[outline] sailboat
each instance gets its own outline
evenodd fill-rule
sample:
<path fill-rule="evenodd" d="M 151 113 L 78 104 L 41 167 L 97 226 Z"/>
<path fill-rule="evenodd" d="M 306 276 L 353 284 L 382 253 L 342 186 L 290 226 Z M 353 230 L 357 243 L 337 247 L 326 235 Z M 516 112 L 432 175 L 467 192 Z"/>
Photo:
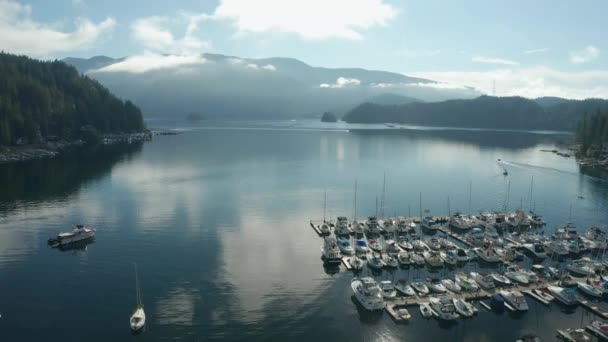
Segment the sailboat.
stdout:
<path fill-rule="evenodd" d="M 146 318 L 143 306 L 141 302 L 141 295 L 138 281 L 137 266 L 134 262 L 135 273 L 136 287 L 136 294 L 137 306 L 130 318 L 130 326 L 132 331 L 137 332 L 141 330 L 145 325 Z"/>

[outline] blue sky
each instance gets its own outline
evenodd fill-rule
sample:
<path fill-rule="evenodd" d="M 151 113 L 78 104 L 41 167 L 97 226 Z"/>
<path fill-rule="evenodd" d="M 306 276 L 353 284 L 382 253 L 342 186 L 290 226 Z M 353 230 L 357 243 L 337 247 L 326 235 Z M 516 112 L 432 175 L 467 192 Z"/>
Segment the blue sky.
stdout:
<path fill-rule="evenodd" d="M 430 78 L 451 83 L 465 83 L 484 90 L 490 90 L 492 81 L 496 79 L 498 95 L 554 95 L 574 97 L 608 96 L 608 44 L 606 19 L 608 1 L 480 1 L 304 0 L 230 0 L 212 1 L 190 0 L 173 1 L 61 0 L 34 0 L 28 1 L 0 0 L 0 48 L 10 52 L 23 53 L 41 58 L 84 57 L 103 55 L 115 57 L 155 54 L 191 55 L 206 52 L 220 53 L 244 57 L 294 57 L 316 66 L 339 67 L 359 67 L 391 71 Z"/>

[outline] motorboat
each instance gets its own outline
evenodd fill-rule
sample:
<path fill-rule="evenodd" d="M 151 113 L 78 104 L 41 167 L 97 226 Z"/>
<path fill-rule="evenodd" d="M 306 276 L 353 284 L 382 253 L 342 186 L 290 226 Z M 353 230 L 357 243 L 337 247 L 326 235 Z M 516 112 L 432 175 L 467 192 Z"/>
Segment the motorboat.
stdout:
<path fill-rule="evenodd" d="M 354 278 L 351 282 L 351 288 L 353 291 L 358 302 L 367 310 L 372 311 L 379 310 L 383 310 L 385 304 L 383 298 L 383 292 L 374 279 L 370 277 L 364 277 L 362 278 Z"/>
<path fill-rule="evenodd" d="M 501 286 L 509 286 L 511 285 L 511 281 L 506 277 L 505 276 L 498 273 L 492 273 L 491 275 L 495 284 Z"/>
<path fill-rule="evenodd" d="M 458 313 L 459 314 L 464 317 L 469 317 L 473 316 L 475 312 L 473 307 L 472 304 L 466 302 L 465 300 L 461 299 L 454 298 L 452 301 L 455 308 Z"/>
<path fill-rule="evenodd" d="M 382 241 L 379 239 L 374 238 L 372 239 L 368 239 L 368 245 L 371 250 L 378 253 L 382 253 L 383 248 Z"/>
<path fill-rule="evenodd" d="M 387 280 L 385 280 L 380 282 L 380 289 L 381 287 L 383 293 L 383 297 L 386 299 L 393 299 L 396 297 L 397 293 L 392 282 Z"/>
<path fill-rule="evenodd" d="M 455 251 L 449 250 L 444 252 L 445 251 L 440 252 L 440 257 L 443 261 L 446 264 L 452 266 L 457 265 L 458 261 L 456 257 Z"/>
<path fill-rule="evenodd" d="M 411 252 L 409 253 L 410 259 L 414 264 L 418 266 L 422 266 L 425 264 L 425 260 L 424 257 L 414 252 Z"/>
<path fill-rule="evenodd" d="M 536 258 L 539 259 L 543 259 L 547 257 L 545 249 L 542 244 L 538 243 L 533 243 L 535 244 L 524 244 L 524 248 L 529 252 Z"/>
<path fill-rule="evenodd" d="M 468 277 L 463 272 L 459 272 L 455 274 L 455 283 L 461 287 L 463 291 L 475 291 L 479 290 L 479 287 L 474 280 Z"/>
<path fill-rule="evenodd" d="M 553 301 L 555 298 L 546 291 L 544 291 L 540 289 L 534 289 L 533 292 L 534 293 L 541 298 L 546 301 L 549 302 Z"/>
<path fill-rule="evenodd" d="M 466 250 L 462 248 L 458 248 L 456 251 L 456 258 L 458 262 L 465 262 L 469 261 L 470 258 Z"/>
<path fill-rule="evenodd" d="M 437 228 L 438 230 L 440 224 L 432 217 L 431 216 L 427 216 L 422 219 L 420 223 L 421 228 L 430 231 L 437 231 Z"/>
<path fill-rule="evenodd" d="M 484 273 L 470 272 L 471 276 L 477 283 L 482 289 L 487 290 L 496 288 L 494 283 L 493 278 L 490 274 Z"/>
<path fill-rule="evenodd" d="M 553 241 L 549 243 L 548 243 L 546 247 L 549 252 L 553 255 L 557 255 L 559 257 L 563 257 L 568 256 L 570 252 L 569 251 L 568 246 L 565 242 L 561 241 Z"/>
<path fill-rule="evenodd" d="M 474 250 L 481 260 L 482 260 L 489 263 L 493 263 L 500 262 L 500 256 L 495 252 L 493 248 L 487 247 L 481 247 L 477 248 L 474 248 Z"/>
<path fill-rule="evenodd" d="M 365 232 L 367 234 L 376 235 L 381 233 L 382 231 L 376 217 L 369 217 L 366 223 Z"/>
<path fill-rule="evenodd" d="M 396 309 L 397 316 L 403 320 L 408 320 L 411 318 L 411 314 L 409 312 L 406 308 L 401 308 L 397 310 Z"/>
<path fill-rule="evenodd" d="M 414 282 L 413 282 L 410 284 L 420 295 L 425 296 L 423 295 L 428 295 L 430 291 L 426 284 L 422 281 L 418 280 Z"/>
<path fill-rule="evenodd" d="M 446 320 L 454 320 L 458 318 L 458 315 L 455 308 L 453 303 L 446 296 L 441 298 L 429 298 L 430 305 L 433 310 L 438 316 L 439 319 Z"/>
<path fill-rule="evenodd" d="M 441 282 L 442 284 L 446 289 L 447 290 L 454 293 L 460 293 L 462 290 L 462 288 L 452 280 L 450 279 L 442 279 Z"/>
<path fill-rule="evenodd" d="M 337 240 L 338 246 L 340 250 L 341 253 L 347 255 L 351 255 L 355 252 L 351 244 L 350 239 L 351 238 L 338 237 Z"/>
<path fill-rule="evenodd" d="M 411 263 L 410 255 L 408 252 L 402 251 L 397 256 L 397 260 L 400 266 L 409 266 Z"/>
<path fill-rule="evenodd" d="M 521 292 L 517 291 L 503 290 L 499 292 L 504 299 L 506 303 L 507 303 L 515 309 L 519 311 L 527 311 L 529 308 L 526 300 L 524 296 Z"/>
<path fill-rule="evenodd" d="M 448 223 L 450 227 L 460 230 L 467 230 L 471 228 L 471 227 L 470 223 L 458 212 L 453 215 L 450 218 Z"/>
<path fill-rule="evenodd" d="M 331 232 L 331 228 L 329 222 L 325 221 L 319 226 L 319 230 L 321 233 L 321 235 L 329 235 Z"/>
<path fill-rule="evenodd" d="M 608 340 L 608 322 L 600 321 L 593 321 L 592 323 L 587 326 L 586 325 L 586 329 L 590 331 L 601 338 L 601 339 L 605 341 Z"/>
<path fill-rule="evenodd" d="M 394 240 L 390 240 L 390 239 L 385 241 L 385 252 L 391 255 L 397 255 L 401 250 Z"/>
<path fill-rule="evenodd" d="M 427 282 L 427 286 L 432 292 L 439 293 L 446 293 L 447 291 L 439 279 L 432 279 L 428 281 Z"/>
<path fill-rule="evenodd" d="M 578 289 L 582 292 L 590 296 L 595 297 L 601 298 L 603 295 L 604 291 L 600 288 L 590 284 L 588 284 L 584 282 L 578 282 L 577 285 Z"/>
<path fill-rule="evenodd" d="M 348 226 L 348 219 L 345 217 L 341 216 L 337 218 L 334 232 L 337 237 L 344 236 L 348 236 L 352 233 L 351 232 Z"/>
<path fill-rule="evenodd" d="M 443 248 L 447 250 L 457 249 L 458 248 L 454 243 L 450 241 L 446 238 L 438 238 L 441 248 Z"/>
<path fill-rule="evenodd" d="M 368 245 L 365 239 L 357 239 L 355 243 L 355 251 L 358 253 L 366 253 L 370 250 L 369 249 Z"/>
<path fill-rule="evenodd" d="M 433 311 L 428 303 L 421 303 L 420 305 L 420 309 L 421 313 L 424 318 L 429 318 L 436 314 Z"/>
<path fill-rule="evenodd" d="M 580 258 L 582 259 L 573 260 L 570 264 L 566 265 L 566 269 L 571 272 L 576 274 L 586 276 L 593 275 L 595 274 L 595 270 L 591 267 L 591 262 L 589 258 Z"/>
<path fill-rule="evenodd" d="M 388 254 L 383 254 L 382 257 L 386 267 L 395 268 L 399 266 L 399 264 L 396 258 Z"/>
<path fill-rule="evenodd" d="M 517 283 L 525 285 L 529 283 L 528 278 L 518 267 L 512 266 L 508 266 L 504 275 L 504 276 Z"/>
<path fill-rule="evenodd" d="M 549 274 L 555 279 L 559 279 L 561 277 L 562 273 L 558 267 L 560 266 L 549 266 L 547 269 Z"/>
<path fill-rule="evenodd" d="M 62 232 L 58 234 L 55 238 L 50 238 L 47 243 L 52 247 L 60 247 L 69 245 L 78 242 L 93 239 L 96 233 L 96 229 L 92 227 L 87 227 L 83 225 L 75 225 L 71 231 L 67 232 Z"/>
<path fill-rule="evenodd" d="M 394 287 L 397 291 L 405 296 L 410 297 L 412 297 L 416 295 L 416 293 L 413 288 L 409 285 L 407 281 L 403 279 L 400 279 L 395 283 Z"/>
<path fill-rule="evenodd" d="M 352 269 L 356 270 L 360 270 L 362 269 L 364 264 L 363 260 L 356 255 L 353 255 L 349 260 L 350 266 L 351 264 Z"/>
<path fill-rule="evenodd" d="M 137 304 L 136 308 L 130 318 L 130 327 L 133 332 L 137 332 L 141 331 L 144 327 L 146 322 L 146 317 L 144 309 L 141 298 L 141 294 L 138 277 L 137 270 L 137 266 L 134 262 L 135 275 L 136 285 L 136 298 Z"/>
<path fill-rule="evenodd" d="M 573 306 L 578 304 L 579 302 L 574 292 L 574 289 L 568 288 L 564 288 L 557 286 L 548 286 L 547 289 L 551 294 L 553 296 L 558 300 L 565 305 L 569 306 Z"/>
<path fill-rule="evenodd" d="M 585 238 L 590 241 L 592 242 L 592 247 L 595 249 L 603 249 L 607 247 L 607 243 L 608 235 L 604 230 L 598 227 L 592 227 L 589 231 L 585 233 Z"/>
<path fill-rule="evenodd" d="M 439 267 L 443 266 L 443 261 L 437 252 L 426 251 L 422 253 L 425 260 L 429 265 L 431 267 Z"/>
<path fill-rule="evenodd" d="M 368 255 L 367 258 L 368 259 L 367 263 L 368 267 L 375 269 L 382 269 L 385 265 L 385 263 L 380 255 L 373 253 L 372 255 Z"/>
<path fill-rule="evenodd" d="M 412 245 L 414 250 L 419 252 L 426 251 L 430 250 L 430 248 L 422 241 L 418 239 L 412 241 Z"/>
<path fill-rule="evenodd" d="M 325 264 L 337 264 L 341 263 L 342 257 L 340 250 L 337 243 L 336 239 L 332 237 L 324 237 L 324 245 L 322 248 L 322 258 Z"/>
<path fill-rule="evenodd" d="M 569 329 L 561 330 L 557 330 L 557 333 L 558 337 L 559 337 L 565 341 L 580 342 L 591 341 L 590 337 L 585 334 L 585 330 L 583 329 L 575 329 L 567 328 Z"/>
<path fill-rule="evenodd" d="M 400 239 L 398 242 L 398 246 L 403 249 L 406 250 L 412 250 L 413 248 L 412 244 L 406 239 Z"/>
<path fill-rule="evenodd" d="M 394 222 L 394 220 L 390 218 L 386 219 L 385 219 L 380 226 L 384 233 L 390 233 L 392 234 L 396 229 Z"/>
<path fill-rule="evenodd" d="M 433 250 L 439 250 L 441 247 L 441 245 L 438 239 L 433 237 L 431 237 L 425 241 L 426 245 L 432 249 Z"/>
<path fill-rule="evenodd" d="M 471 244 L 475 246 L 480 246 L 484 244 L 485 242 L 485 234 L 482 229 L 476 227 L 464 235 L 464 239 Z"/>
<path fill-rule="evenodd" d="M 528 280 L 529 283 L 532 284 L 538 282 L 540 279 L 538 275 L 534 272 L 530 270 L 526 269 L 522 269 L 520 272 L 526 276 Z"/>

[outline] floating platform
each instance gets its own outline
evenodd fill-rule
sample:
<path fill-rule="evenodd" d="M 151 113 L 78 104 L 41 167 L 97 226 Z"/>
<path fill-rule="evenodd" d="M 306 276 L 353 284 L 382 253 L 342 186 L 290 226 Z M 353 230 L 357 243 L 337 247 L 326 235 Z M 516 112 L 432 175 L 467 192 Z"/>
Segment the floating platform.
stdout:
<path fill-rule="evenodd" d="M 596 314 L 605 319 L 608 319 L 608 310 L 605 308 L 600 307 L 597 302 L 592 302 L 581 297 L 579 300 L 579 302 L 582 306 Z"/>
<path fill-rule="evenodd" d="M 400 305 L 396 304 L 386 304 L 385 309 L 391 318 L 396 322 L 408 322 L 409 320 L 404 319 L 400 317 L 397 311 Z M 412 314 L 410 311 L 410 315 Z"/>

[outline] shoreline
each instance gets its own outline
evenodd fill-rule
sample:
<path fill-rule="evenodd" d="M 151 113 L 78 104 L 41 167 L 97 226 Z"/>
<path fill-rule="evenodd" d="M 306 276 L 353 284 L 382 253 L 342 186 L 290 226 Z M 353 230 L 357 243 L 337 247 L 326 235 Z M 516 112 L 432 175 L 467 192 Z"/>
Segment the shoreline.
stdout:
<path fill-rule="evenodd" d="M 17 146 L 0 146 L 0 165 L 41 159 L 54 158 L 64 152 L 77 148 L 82 148 L 86 146 L 85 142 L 80 139 L 70 141 L 63 141 L 53 142 L 49 141 L 42 143 Z M 100 136 L 99 145 L 112 145 L 122 143 L 126 143 L 130 144 L 136 142 L 150 141 L 153 135 L 160 135 L 163 133 L 148 131 L 147 132 L 118 134 L 109 134 Z"/>

